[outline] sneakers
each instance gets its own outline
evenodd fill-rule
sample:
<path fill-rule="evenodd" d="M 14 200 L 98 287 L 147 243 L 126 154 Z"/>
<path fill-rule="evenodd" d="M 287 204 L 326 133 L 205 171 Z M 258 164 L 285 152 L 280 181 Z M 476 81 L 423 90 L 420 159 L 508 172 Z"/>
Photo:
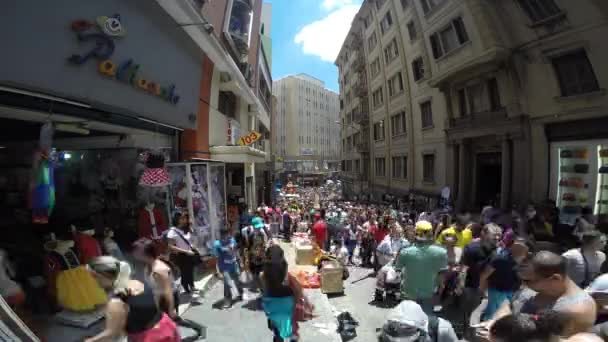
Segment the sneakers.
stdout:
<path fill-rule="evenodd" d="M 225 310 L 230 309 L 232 307 L 233 303 L 233 301 L 231 300 L 224 300 L 224 302 L 221 308 Z"/>

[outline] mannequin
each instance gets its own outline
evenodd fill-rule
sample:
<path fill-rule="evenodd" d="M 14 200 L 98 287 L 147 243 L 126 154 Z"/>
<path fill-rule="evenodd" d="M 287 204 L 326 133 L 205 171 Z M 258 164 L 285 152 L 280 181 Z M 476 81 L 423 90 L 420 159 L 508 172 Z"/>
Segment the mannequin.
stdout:
<path fill-rule="evenodd" d="M 44 245 L 47 254 L 45 258 L 45 273 L 47 280 L 49 294 L 54 300 L 56 305 L 63 308 L 74 311 L 87 311 L 92 310 L 106 302 L 107 296 L 88 272 L 85 266 L 81 266 L 77 257 L 72 249 L 74 245 L 74 241 L 56 239 L 54 234 L 51 233 L 50 238 Z"/>
<path fill-rule="evenodd" d="M 119 260 L 125 261 L 124 256 L 120 248 L 117 243 L 113 239 L 114 233 L 112 229 L 107 226 L 104 230 L 104 238 L 103 243 L 105 254 L 113 256 Z"/>
<path fill-rule="evenodd" d="M 71 225 L 71 230 L 74 236 L 74 240 L 79 257 L 80 264 L 86 264 L 93 258 L 103 255 L 98 241 L 93 237 L 95 234 L 95 229 L 87 229 L 78 231 L 74 225 Z"/>
<path fill-rule="evenodd" d="M 161 237 L 163 232 L 167 230 L 167 225 L 160 209 L 155 206 L 155 204 L 150 202 L 146 204 L 143 208 L 139 210 L 138 221 L 138 232 L 139 238 L 151 238 L 153 239 Z"/>

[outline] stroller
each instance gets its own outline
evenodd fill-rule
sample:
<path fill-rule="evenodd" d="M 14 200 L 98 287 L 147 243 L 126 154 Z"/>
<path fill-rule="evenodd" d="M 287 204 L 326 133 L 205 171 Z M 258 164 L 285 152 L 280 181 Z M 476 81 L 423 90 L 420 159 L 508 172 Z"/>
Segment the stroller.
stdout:
<path fill-rule="evenodd" d="M 374 302 L 382 302 L 387 301 L 398 302 L 400 299 L 400 288 L 402 272 L 394 267 L 395 259 L 393 259 L 385 265 L 377 272 L 376 281 L 376 287 L 374 297 Z"/>

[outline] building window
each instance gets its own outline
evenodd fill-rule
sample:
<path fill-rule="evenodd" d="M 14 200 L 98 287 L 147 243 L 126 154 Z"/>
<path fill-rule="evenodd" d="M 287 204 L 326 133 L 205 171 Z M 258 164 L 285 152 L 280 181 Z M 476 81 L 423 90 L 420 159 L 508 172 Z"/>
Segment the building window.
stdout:
<path fill-rule="evenodd" d="M 430 36 L 430 41 L 433 52 L 434 58 L 437 59 L 459 47 L 470 40 L 461 17 L 459 17 L 451 21 L 451 22 L 448 26 Z"/>
<path fill-rule="evenodd" d="M 385 162 L 386 162 L 384 157 L 380 158 L 375 158 L 375 175 L 378 177 L 385 177 Z"/>
<path fill-rule="evenodd" d="M 474 84 L 458 90 L 457 94 L 458 98 L 459 113 L 461 117 L 471 114 L 493 111 L 498 111 L 502 109 L 498 85 L 496 78 L 492 78 L 486 81 Z"/>
<path fill-rule="evenodd" d="M 405 111 L 403 111 L 397 114 L 396 114 L 391 117 L 391 130 L 392 136 L 395 136 L 406 133 L 406 122 Z"/>
<path fill-rule="evenodd" d="M 385 139 L 384 122 L 384 120 L 377 121 L 379 122 L 374 123 L 373 132 L 374 140 L 376 141 L 380 141 Z"/>
<path fill-rule="evenodd" d="M 376 0 L 376 7 L 379 11 L 380 9 L 384 4 L 387 1 L 385 0 Z"/>
<path fill-rule="evenodd" d="M 373 32 L 369 38 L 368 39 L 368 47 L 370 52 L 374 49 L 377 44 L 377 37 L 376 32 Z"/>
<path fill-rule="evenodd" d="M 354 162 L 354 167 L 353 172 L 358 173 L 360 173 L 360 161 L 359 159 L 355 159 Z"/>
<path fill-rule="evenodd" d="M 389 96 L 391 97 L 402 92 L 403 92 L 404 88 L 402 76 L 401 72 L 397 72 L 388 82 Z"/>
<path fill-rule="evenodd" d="M 393 39 L 389 44 L 384 50 L 385 59 L 386 65 L 390 64 L 399 54 L 398 51 L 398 47 L 396 39 Z"/>
<path fill-rule="evenodd" d="M 435 181 L 435 155 L 433 154 L 427 154 L 423 155 L 423 182 L 428 183 L 434 183 Z"/>
<path fill-rule="evenodd" d="M 374 109 L 382 105 L 383 103 L 383 92 L 382 87 L 381 87 L 374 91 L 372 95 Z"/>
<path fill-rule="evenodd" d="M 501 109 L 502 107 L 501 103 L 499 90 L 498 85 L 496 78 L 491 79 L 487 81 L 487 86 L 488 94 L 490 105 L 490 110 L 493 111 L 497 111 Z"/>
<path fill-rule="evenodd" d="M 554 16 L 560 14 L 561 12 L 560 8 L 555 4 L 554 0 L 518 0 L 521 6 L 531 20 L 535 23 Z"/>
<path fill-rule="evenodd" d="M 592 66 L 584 49 L 580 49 L 561 56 L 554 58 L 552 62 L 558 77 L 562 96 L 569 96 L 587 93 L 599 90 L 599 85 Z"/>
<path fill-rule="evenodd" d="M 412 62 L 412 67 L 414 79 L 416 81 L 418 81 L 424 78 L 425 76 L 424 63 L 422 57 L 419 57 Z"/>
<path fill-rule="evenodd" d="M 373 77 L 379 74 L 380 72 L 380 64 L 379 57 L 377 57 L 370 65 L 371 76 Z"/>
<path fill-rule="evenodd" d="M 424 13 L 427 14 L 443 3 L 446 0 L 420 0 Z"/>
<path fill-rule="evenodd" d="M 429 128 L 433 126 L 433 121 L 432 108 L 431 101 L 426 101 L 426 102 L 420 104 L 421 112 L 421 118 L 422 128 Z"/>
<path fill-rule="evenodd" d="M 415 23 L 413 22 L 415 21 L 410 21 L 407 25 L 408 34 L 409 34 L 410 41 L 414 41 L 416 40 L 418 35 Z"/>
<path fill-rule="evenodd" d="M 399 156 L 395 157 L 392 157 L 392 177 L 396 179 L 406 179 L 407 177 L 407 157 L 403 156 Z"/>
<path fill-rule="evenodd" d="M 404 10 L 408 7 L 409 3 L 410 0 L 400 0 L 401 6 L 403 10 L 404 8 Z"/>
<path fill-rule="evenodd" d="M 392 12 L 388 11 L 380 23 L 381 31 L 383 35 L 386 34 L 391 27 L 393 23 L 391 13 Z"/>

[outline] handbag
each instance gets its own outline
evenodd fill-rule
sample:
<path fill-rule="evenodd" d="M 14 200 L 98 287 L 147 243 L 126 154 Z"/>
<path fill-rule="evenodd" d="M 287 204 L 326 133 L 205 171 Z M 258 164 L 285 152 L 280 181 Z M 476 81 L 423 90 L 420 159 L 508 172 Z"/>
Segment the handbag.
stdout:
<path fill-rule="evenodd" d="M 197 249 L 193 247 L 189 240 L 185 238 L 185 237 L 178 229 L 174 228 L 170 228 L 170 230 L 172 230 L 189 246 L 190 250 L 195 254 L 190 257 L 192 257 L 192 261 L 195 266 L 199 265 L 203 262 L 202 261 L 200 253 Z"/>

